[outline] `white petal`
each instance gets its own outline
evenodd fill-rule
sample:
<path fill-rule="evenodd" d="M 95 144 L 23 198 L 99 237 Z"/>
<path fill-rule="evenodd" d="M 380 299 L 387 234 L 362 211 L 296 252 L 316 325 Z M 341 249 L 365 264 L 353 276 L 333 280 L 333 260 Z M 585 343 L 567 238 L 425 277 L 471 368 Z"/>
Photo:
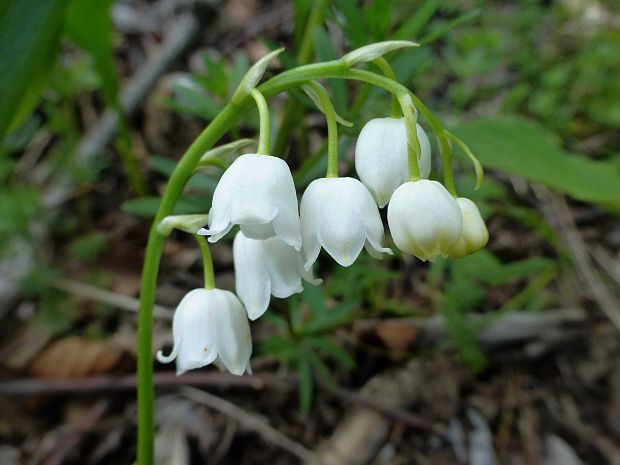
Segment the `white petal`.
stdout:
<path fill-rule="evenodd" d="M 262 246 L 262 241 L 247 238 L 241 231 L 236 236 L 233 245 L 233 251 L 235 271 L 236 291 L 240 298 L 244 304 L 250 319 L 254 320 L 261 316 L 267 309 L 269 305 L 271 289 L 270 277 L 265 268 L 265 263 L 266 258 Z"/>
<path fill-rule="evenodd" d="M 180 374 L 188 370 L 202 367 L 213 362 L 217 355 L 215 333 L 212 309 L 210 305 L 210 291 L 205 289 L 194 289 L 183 298 L 176 309 L 173 321 L 173 338 L 175 342 L 175 347 L 177 367 L 177 373 Z"/>
<path fill-rule="evenodd" d="M 299 271 L 301 260 L 301 255 L 295 249 L 276 238 L 272 238 L 264 242 L 264 246 L 266 258 L 265 263 L 266 269 L 271 281 L 271 292 L 275 297 L 282 298 L 286 298 L 303 290 L 301 282 L 301 275 Z"/>
<path fill-rule="evenodd" d="M 289 204 L 288 211 L 284 210 L 273 220 L 273 228 L 277 238 L 300 252 L 302 241 L 300 230 L 300 221 L 296 202 L 293 209 Z"/>
<path fill-rule="evenodd" d="M 370 191 L 380 208 L 386 205 L 395 189 L 407 179 L 407 170 L 406 133 L 403 119 L 389 118 L 372 119 L 362 128 L 356 144 L 355 153 L 355 167 L 360 179 Z"/>
<path fill-rule="evenodd" d="M 384 207 L 388 202 L 396 188 L 407 181 L 409 172 L 408 167 L 406 128 L 403 118 L 377 118 L 369 121 L 361 131 L 356 144 L 355 155 L 355 167 L 360 179 L 370 191 L 379 207 Z M 421 149 L 421 156 L 418 162 L 421 176 L 426 179 L 430 173 L 430 143 L 423 129 L 418 123 L 417 132 Z"/>
<path fill-rule="evenodd" d="M 363 247 L 366 240 L 366 231 L 363 218 L 367 215 L 379 215 L 376 206 L 371 202 L 372 210 L 368 211 L 364 195 L 368 195 L 367 191 L 358 180 L 351 178 L 324 178 L 313 181 L 308 187 L 302 198 L 301 209 L 303 245 L 306 256 L 306 267 L 307 271 L 314 260 L 317 253 L 315 241 L 318 237 L 319 242 L 328 253 L 342 266 L 349 266 L 354 262 Z"/>
<path fill-rule="evenodd" d="M 221 304 L 217 308 L 218 318 L 218 336 L 217 345 L 219 358 L 224 365 L 232 374 L 241 375 L 245 372 L 248 366 L 252 350 L 252 345 L 250 329 L 246 313 L 240 301 L 232 292 L 221 290 L 216 290 L 219 292 L 218 300 Z"/>
<path fill-rule="evenodd" d="M 428 180 L 431 170 L 431 147 L 429 139 L 426 133 L 420 125 L 416 124 L 417 133 L 420 145 L 421 151 L 421 155 L 418 161 L 418 164 L 421 177 Z"/>
<path fill-rule="evenodd" d="M 208 229 L 202 228 L 198 230 L 197 234 L 202 235 L 209 235 L 209 242 L 215 242 L 224 236 L 232 229 L 233 225 L 230 221 L 229 212 L 221 208 L 217 209 L 213 205 L 208 214 Z"/>
<path fill-rule="evenodd" d="M 295 188 L 290 170 L 285 162 L 279 158 L 265 155 L 246 154 L 239 157 L 223 174 L 213 195 L 213 205 L 210 215 L 214 216 L 213 232 L 221 237 L 221 232 L 226 226 L 221 218 L 227 215 L 231 224 L 240 224 L 248 237 L 259 239 L 279 234 L 271 223 L 277 223 L 277 229 L 281 229 L 287 240 L 298 244 L 300 240 L 297 200 Z"/>
<path fill-rule="evenodd" d="M 359 214 L 363 221 L 365 229 L 366 241 L 364 247 L 374 258 L 381 259 L 383 253 L 393 254 L 391 249 L 381 245 L 384 234 L 384 226 L 379 212 L 370 193 L 363 184 L 360 183 L 357 195 L 358 199 L 358 204 Z"/>
<path fill-rule="evenodd" d="M 458 198 L 457 202 L 461 210 L 463 219 L 463 228 L 462 233 L 458 241 L 450 251 L 449 256 L 456 258 L 462 258 L 482 248 L 487 244 L 489 237 L 488 231 L 477 207 L 474 202 L 466 198 Z"/>
<path fill-rule="evenodd" d="M 459 207 L 455 200 L 441 184 L 435 181 L 420 180 L 413 182 L 408 182 L 399 187 L 393 195 L 388 208 L 388 221 L 394 242 L 400 249 L 423 260 L 434 260 L 440 255 L 445 256 L 458 240 L 462 231 L 462 218 Z"/>
<path fill-rule="evenodd" d="M 320 253 L 321 247 L 318 237 L 318 233 L 311 234 L 313 235 L 308 234 L 307 236 L 302 234 L 304 238 L 302 244 L 302 248 L 304 259 L 304 269 L 306 272 L 310 272 Z M 302 233 L 304 230 L 304 224 L 302 221 Z M 310 228 L 306 228 L 307 232 Z"/>

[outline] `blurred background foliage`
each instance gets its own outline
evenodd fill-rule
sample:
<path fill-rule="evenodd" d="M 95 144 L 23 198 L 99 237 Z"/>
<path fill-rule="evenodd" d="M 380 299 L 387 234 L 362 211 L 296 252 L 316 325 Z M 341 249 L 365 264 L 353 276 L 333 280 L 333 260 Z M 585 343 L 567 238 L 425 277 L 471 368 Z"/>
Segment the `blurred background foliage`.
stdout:
<path fill-rule="evenodd" d="M 388 56 L 399 80 L 410 88 L 475 152 L 488 170 L 482 189 L 473 191 L 473 176 L 464 157 L 455 160 L 460 193 L 476 201 L 488 222 L 492 238 L 488 248 L 460 261 L 444 260 L 422 265 L 400 255 L 378 263 L 363 255 L 351 268 L 339 269 L 326 260 L 319 271 L 326 281 L 321 289 L 306 285 L 305 291 L 287 302 L 275 301 L 259 338 L 258 351 L 296 369 L 300 378 L 300 404 L 307 410 L 312 402 L 312 379 L 335 385 L 355 369 L 357 358 L 351 340 L 355 321 L 373 318 L 443 316 L 449 336 L 460 357 L 476 370 L 483 370 L 487 361 L 474 335 L 496 316 L 511 311 L 544 311 L 576 296 L 562 293 L 575 281 L 569 252 L 539 208 L 529 182 L 569 196 L 577 207 L 589 205 L 606 218 L 620 209 L 620 33 L 617 2 L 561 1 L 490 2 L 422 0 L 413 2 L 336 0 L 329 2 L 295 1 L 290 29 L 264 38 L 261 50 L 287 45 L 280 61 L 282 70 L 311 61 L 335 59 L 346 51 L 373 41 L 400 39 L 416 40 L 422 46 Z M 116 32 L 111 17 L 112 0 L 51 0 L 44 2 L 8 0 L 0 4 L 0 144 L 0 256 L 29 300 L 40 301 L 39 313 L 56 334 L 80 333 L 99 338 L 119 321 L 109 317 L 109 305 L 103 304 L 94 312 L 108 323 L 76 322 L 57 283 L 67 276 L 105 288 L 113 279 L 113 268 L 105 265 L 105 254 L 126 256 L 137 275 L 144 233 L 158 206 L 160 190 L 190 139 L 166 153 L 148 150 L 136 142 L 150 111 L 147 106 L 137 118 L 126 119 L 118 97 L 128 68 L 120 49 L 130 40 Z M 165 95 L 159 95 L 157 111 L 178 113 L 183 128 L 203 128 L 223 107 L 254 57 L 242 49 L 227 51 L 211 48 L 195 52 L 190 70 L 181 62 Z M 302 92 L 291 92 L 288 100 L 277 98 L 272 104 L 274 153 L 287 157 L 300 191 L 326 169 L 326 146 L 321 137 L 323 123 L 312 103 Z M 338 113 L 355 126 L 341 129 L 342 174 L 353 173 L 351 152 L 360 129 L 368 119 L 389 115 L 389 98 L 381 90 L 331 79 L 327 84 Z M 106 108 L 116 113 L 120 124 L 112 149 L 86 157 L 77 156 L 82 137 Z M 220 172 L 206 169 L 193 176 L 177 213 L 205 213 Z M 112 218 L 129 224 L 136 252 L 108 233 L 98 219 L 121 206 L 124 214 Z M 229 138 L 255 135 L 258 123 L 253 114 Z M 57 201 L 58 185 L 72 184 L 74 193 Z M 483 313 L 486 318 L 473 324 L 468 313 Z M 440 178 L 440 165 L 436 158 L 433 177 Z M 417 356 L 404 350 L 399 356 Z"/>

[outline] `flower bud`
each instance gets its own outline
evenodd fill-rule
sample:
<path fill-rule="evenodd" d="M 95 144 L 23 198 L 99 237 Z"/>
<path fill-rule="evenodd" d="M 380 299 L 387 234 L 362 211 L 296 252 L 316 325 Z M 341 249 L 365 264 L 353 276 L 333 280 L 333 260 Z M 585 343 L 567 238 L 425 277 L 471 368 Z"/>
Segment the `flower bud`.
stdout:
<path fill-rule="evenodd" d="M 404 118 L 379 118 L 370 120 L 362 129 L 357 141 L 355 151 L 355 165 L 359 178 L 370 191 L 379 207 L 385 207 L 395 190 L 408 180 L 407 134 Z M 421 150 L 421 156 L 418 162 L 420 174 L 424 178 L 428 178 L 431 170 L 431 149 L 429 139 L 420 125 L 416 125 L 417 133 Z"/>
<path fill-rule="evenodd" d="M 424 261 L 428 260 L 434 261 L 439 255 L 446 257 L 462 235 L 463 220 L 459 206 L 456 201 L 444 187 L 438 181 L 424 180 L 406 182 L 398 187 L 392 196 L 388 208 L 388 222 L 393 240 L 399 249 L 417 257 Z"/>
<path fill-rule="evenodd" d="M 450 250 L 449 255 L 454 258 L 462 258 L 473 253 L 482 248 L 487 244 L 489 237 L 486 226 L 475 203 L 466 198 L 458 198 L 457 201 L 461 211 L 463 220 L 463 229 L 459 239 L 455 246 Z"/>

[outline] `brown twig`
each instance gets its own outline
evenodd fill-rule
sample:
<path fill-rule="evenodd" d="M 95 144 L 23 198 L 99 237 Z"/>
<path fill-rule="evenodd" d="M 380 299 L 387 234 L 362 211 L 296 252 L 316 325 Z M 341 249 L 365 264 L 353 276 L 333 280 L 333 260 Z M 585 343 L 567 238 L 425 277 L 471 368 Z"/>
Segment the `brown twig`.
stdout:
<path fill-rule="evenodd" d="M 242 426 L 255 432 L 268 442 L 281 448 L 289 452 L 305 462 L 322 463 L 314 453 L 302 445 L 294 441 L 274 428 L 265 421 L 253 414 L 246 411 L 226 400 L 203 391 L 193 388 L 185 387 L 181 389 L 181 394 L 193 401 L 207 406 L 214 409 L 223 414 L 235 419 Z"/>
<path fill-rule="evenodd" d="M 323 462 L 332 465 L 361 465 L 370 462 L 387 439 L 391 428 L 391 420 L 381 413 L 371 410 L 366 406 L 351 409 L 343 419 L 330 438 L 316 452 Z M 419 398 L 424 376 L 424 365 L 418 360 L 412 360 L 402 367 L 398 369 L 380 373 L 371 379 L 360 391 L 361 396 L 368 399 L 379 398 L 383 399 L 385 407 L 392 409 L 400 409 L 409 407 Z M 309 465 L 318 463 L 314 461 L 305 461 Z"/>
<path fill-rule="evenodd" d="M 620 330 L 620 302 L 607 286 L 593 266 L 587 247 L 580 234 L 571 211 L 564 197 L 554 193 L 542 187 L 537 187 L 535 192 L 546 202 L 543 206 L 543 213 L 551 223 L 556 227 L 568 246 L 576 269 L 581 279 L 586 285 L 591 295 L 596 301 L 601 309 L 618 330 Z"/>
<path fill-rule="evenodd" d="M 553 420 L 561 431 L 570 436 L 579 440 L 599 456 L 603 458 L 608 465 L 620 465 L 620 448 L 611 440 L 603 435 L 596 429 L 584 423 L 573 405 L 565 399 L 560 399 L 563 409 L 557 407 L 552 403 L 548 402 Z"/>
<path fill-rule="evenodd" d="M 415 430 L 427 433 L 440 434 L 444 434 L 444 429 L 437 427 L 424 419 L 405 410 L 384 405 L 379 399 L 375 398 L 365 397 L 357 393 L 321 382 L 317 384 L 324 390 L 343 401 L 373 410 L 384 415 L 384 416 L 393 420 L 401 422 Z"/>
<path fill-rule="evenodd" d="M 0 395 L 15 396 L 48 395 L 88 394 L 130 391 L 136 389 L 137 379 L 135 375 L 126 376 L 105 376 L 77 379 L 59 379 L 55 380 L 33 379 L 6 381 L 0 385 Z M 187 373 L 182 376 L 177 376 L 172 372 L 162 372 L 154 374 L 154 382 L 156 387 L 160 388 L 189 385 L 219 389 L 228 389 L 232 388 L 258 390 L 264 390 L 267 386 L 285 390 L 294 387 L 294 380 L 268 374 L 258 374 L 239 377 L 221 372 Z"/>
<path fill-rule="evenodd" d="M 81 419 L 75 429 L 70 432 L 67 436 L 58 441 L 59 446 L 47 459 L 43 465 L 61 465 L 76 449 L 86 436 L 97 424 L 107 410 L 109 405 L 108 400 L 101 400 L 92 407 Z"/>
<path fill-rule="evenodd" d="M 70 294 L 110 305 L 119 309 L 137 313 L 139 308 L 139 299 L 76 281 L 65 279 L 61 279 L 54 282 L 54 287 Z M 154 317 L 168 321 L 172 321 L 174 310 L 157 304 L 154 307 Z"/>

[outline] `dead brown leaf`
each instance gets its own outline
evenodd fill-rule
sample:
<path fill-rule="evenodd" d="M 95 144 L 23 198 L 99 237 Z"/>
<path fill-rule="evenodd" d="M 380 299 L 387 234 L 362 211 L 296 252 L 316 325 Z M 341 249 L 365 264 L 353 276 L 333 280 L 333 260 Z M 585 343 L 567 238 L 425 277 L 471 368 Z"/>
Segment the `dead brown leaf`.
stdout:
<path fill-rule="evenodd" d="M 410 346 L 416 338 L 418 333 L 417 327 L 411 322 L 400 319 L 387 319 L 377 323 L 375 327 L 376 334 L 386 346 L 389 349 L 394 352 L 405 352 Z"/>
<path fill-rule="evenodd" d="M 53 343 L 35 357 L 31 370 L 36 377 L 45 378 L 78 378 L 107 373 L 118 363 L 122 355 L 122 351 L 114 346 L 104 341 L 94 341 L 78 337 L 69 337 Z"/>

